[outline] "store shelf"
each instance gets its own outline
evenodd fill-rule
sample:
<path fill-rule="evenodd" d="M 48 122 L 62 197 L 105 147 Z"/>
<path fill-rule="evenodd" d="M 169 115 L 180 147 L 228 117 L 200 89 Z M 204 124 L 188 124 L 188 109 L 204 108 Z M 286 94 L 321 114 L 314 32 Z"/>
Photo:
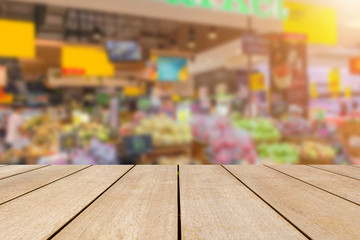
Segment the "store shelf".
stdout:
<path fill-rule="evenodd" d="M 222 166 L 208 165 L 204 166 L 155 166 L 137 165 L 135 166 L 38 166 L 2 166 L 0 174 L 0 239 L 191 239 L 358 239 L 360 226 L 360 181 L 360 167 L 356 166 Z"/>

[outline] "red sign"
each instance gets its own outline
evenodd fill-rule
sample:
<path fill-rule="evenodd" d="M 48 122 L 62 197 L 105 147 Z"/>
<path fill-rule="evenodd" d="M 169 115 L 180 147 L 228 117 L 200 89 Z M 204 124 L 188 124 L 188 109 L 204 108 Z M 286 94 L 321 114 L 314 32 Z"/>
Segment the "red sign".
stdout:
<path fill-rule="evenodd" d="M 69 76 L 81 76 L 85 75 L 85 69 L 75 68 L 62 68 L 62 74 L 67 76 L 71 75 Z"/>
<path fill-rule="evenodd" d="M 360 57 L 356 58 L 354 58 L 350 59 L 350 73 L 355 74 L 360 74 Z"/>
<path fill-rule="evenodd" d="M 284 39 L 287 41 L 293 41 L 306 42 L 308 37 L 306 37 L 308 36 L 304 34 L 288 33 L 284 33 Z"/>
<path fill-rule="evenodd" d="M 0 87 L 0 98 L 3 97 L 4 97 L 5 93 L 4 88 Z"/>

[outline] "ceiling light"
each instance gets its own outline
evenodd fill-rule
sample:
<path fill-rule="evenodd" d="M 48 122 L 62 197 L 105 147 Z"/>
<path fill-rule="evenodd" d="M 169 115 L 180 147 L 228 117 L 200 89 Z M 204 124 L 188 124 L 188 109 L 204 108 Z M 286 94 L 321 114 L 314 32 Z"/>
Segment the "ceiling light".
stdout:
<path fill-rule="evenodd" d="M 102 39 L 103 35 L 103 34 L 99 27 L 95 26 L 92 33 L 92 39 L 95 41 L 100 41 Z"/>
<path fill-rule="evenodd" d="M 208 38 L 211 40 L 213 40 L 217 39 L 218 35 L 216 29 L 215 28 L 211 28 L 208 34 Z"/>
<path fill-rule="evenodd" d="M 192 40 L 189 40 L 188 44 L 187 44 L 189 48 L 193 48 L 192 49 L 196 47 L 196 43 Z"/>

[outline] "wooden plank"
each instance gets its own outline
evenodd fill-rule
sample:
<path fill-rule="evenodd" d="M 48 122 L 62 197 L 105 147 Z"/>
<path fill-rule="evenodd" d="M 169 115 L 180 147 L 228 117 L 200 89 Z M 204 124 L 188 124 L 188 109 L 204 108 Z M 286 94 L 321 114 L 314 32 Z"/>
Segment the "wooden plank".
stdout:
<path fill-rule="evenodd" d="M 213 166 L 180 166 L 180 195 L 181 217 L 181 234 L 183 239 L 290 239 L 308 239 L 303 235 L 240 182 L 220 166 Z"/>
<path fill-rule="evenodd" d="M 360 219 L 360 209 L 357 205 L 321 190 L 264 166 L 225 166 L 231 172 L 284 216 L 312 239 L 325 239 L 329 240 L 336 239 L 359 239 Z"/>
<path fill-rule="evenodd" d="M 178 217 L 177 202 L 177 166 L 149 166 L 137 165 L 118 182 L 113 186 L 67 226 L 56 235 L 54 239 L 177 239 L 177 221 Z"/>
<path fill-rule="evenodd" d="M 0 180 L 0 204 L 4 204 L 3 203 L 19 196 L 57 180 L 66 176 L 82 169 L 86 168 L 88 166 L 72 165 L 66 165 L 62 166 L 51 166 L 43 168 L 38 169 L 8 178 Z"/>
<path fill-rule="evenodd" d="M 360 205 L 360 186 L 359 181 L 354 179 L 333 173 L 314 168 L 307 166 L 281 165 L 274 165 L 269 167 L 277 170 L 308 183 L 327 191 Z"/>
<path fill-rule="evenodd" d="M 132 166 L 91 166 L 91 167 L 46 186 L 0 206 L 0 239 L 14 240 L 19 239 L 46 239 L 50 237 L 65 224 L 80 212 L 123 175 Z"/>
<path fill-rule="evenodd" d="M 41 168 L 46 167 L 48 166 L 40 165 L 9 165 L 6 167 L 0 168 L 0 179 L 1 179 L 16 175 L 26 172 Z"/>
<path fill-rule="evenodd" d="M 313 165 L 315 166 L 310 166 L 312 167 L 324 170 L 335 173 L 341 175 L 360 180 L 360 168 L 356 168 L 351 166 L 335 165 Z"/>

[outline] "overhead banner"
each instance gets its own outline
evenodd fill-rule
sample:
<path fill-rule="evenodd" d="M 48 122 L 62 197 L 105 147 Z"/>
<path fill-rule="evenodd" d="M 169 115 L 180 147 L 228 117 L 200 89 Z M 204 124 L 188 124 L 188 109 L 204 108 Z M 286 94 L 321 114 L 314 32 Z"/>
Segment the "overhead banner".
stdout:
<path fill-rule="evenodd" d="M 97 47 L 81 46 L 63 46 L 62 49 L 61 63 L 62 63 L 62 74 L 76 75 L 95 76 L 109 77 L 114 76 L 115 72 L 114 66 L 109 60 L 105 50 Z"/>
<path fill-rule="evenodd" d="M 283 26 L 284 32 L 292 33 L 301 34 L 307 35 L 309 44 L 337 45 L 337 27 L 336 10 L 332 8 L 318 5 L 289 1 L 285 1 L 284 4 L 288 11 L 288 15 L 287 19 L 283 22 Z"/>
<path fill-rule="evenodd" d="M 288 106 L 292 105 L 296 105 L 302 109 L 305 117 L 306 115 L 307 117 L 309 92 L 308 91 L 307 64 L 307 59 L 306 36 L 302 35 L 288 34 L 276 34 L 270 37 L 270 73 L 271 75 L 270 84 L 272 99 L 272 104 L 277 105 L 286 103 Z M 275 102 L 280 102 L 279 104 Z"/>
<path fill-rule="evenodd" d="M 1 32 L 0 43 L 0 57 L 7 58 L 30 58 L 30 59 L 35 57 L 35 28 L 34 23 L 30 22 L 9 20 L 0 19 L 0 28 Z"/>
<path fill-rule="evenodd" d="M 151 0 L 154 1 L 158 1 L 165 2 L 172 5 L 177 6 L 183 6 L 191 8 L 201 8 L 205 9 L 223 11 L 237 13 L 247 15 L 252 15 L 256 16 L 260 18 L 271 18 L 286 19 L 288 12 L 286 8 L 284 8 L 283 0 L 235 0 L 224 0 L 220 1 L 208 0 Z"/>

